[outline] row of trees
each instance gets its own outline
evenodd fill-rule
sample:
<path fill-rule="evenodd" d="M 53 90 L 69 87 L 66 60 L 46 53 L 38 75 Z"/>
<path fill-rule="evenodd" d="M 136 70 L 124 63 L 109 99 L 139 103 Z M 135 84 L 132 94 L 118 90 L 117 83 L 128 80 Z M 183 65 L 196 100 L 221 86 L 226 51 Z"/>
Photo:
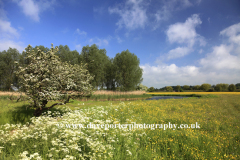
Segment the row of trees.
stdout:
<path fill-rule="evenodd" d="M 142 70 L 139 66 L 140 62 L 136 55 L 132 53 L 128 50 L 117 53 L 114 58 L 109 58 L 106 54 L 106 49 L 99 49 L 97 45 L 94 44 L 90 46 L 88 45 L 83 47 L 80 55 L 76 50 L 71 51 L 67 45 L 63 46 L 64 45 L 57 46 L 58 49 L 54 54 L 59 57 L 61 61 L 73 65 L 86 65 L 88 71 L 94 78 L 90 83 L 94 88 L 98 88 L 110 90 L 115 90 L 128 91 L 137 89 L 142 80 Z M 18 50 L 14 48 L 10 48 L 6 51 L 0 52 L 0 90 L 12 90 L 11 84 L 17 87 L 20 87 L 18 78 L 15 73 L 18 67 L 13 61 L 18 61 L 19 66 L 25 67 L 30 63 L 27 57 L 27 52 L 23 51 L 21 55 Z M 49 53 L 50 49 L 41 45 L 39 46 L 35 46 L 34 48 L 31 46 L 28 47 L 28 52 L 34 51 L 36 54 L 39 50 L 45 53 Z"/>
<path fill-rule="evenodd" d="M 173 86 L 167 86 L 159 89 L 152 87 L 151 87 L 147 90 L 151 92 L 158 91 L 175 91 L 180 92 L 184 90 L 195 90 L 212 91 L 236 91 L 236 89 L 240 89 L 240 83 L 238 83 L 234 85 L 235 84 L 232 84 L 228 85 L 230 84 L 221 83 L 216 85 L 212 85 L 205 83 L 201 85 L 189 86 L 190 85 L 179 86 L 181 85 Z"/>

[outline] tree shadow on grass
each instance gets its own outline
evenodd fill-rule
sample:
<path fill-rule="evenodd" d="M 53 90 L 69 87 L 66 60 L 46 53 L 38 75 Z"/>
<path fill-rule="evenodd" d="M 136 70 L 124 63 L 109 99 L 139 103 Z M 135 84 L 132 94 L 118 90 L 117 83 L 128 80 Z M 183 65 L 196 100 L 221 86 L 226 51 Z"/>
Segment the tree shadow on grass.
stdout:
<path fill-rule="evenodd" d="M 13 124 L 17 124 L 21 123 L 22 124 L 26 124 L 28 122 L 30 123 L 31 122 L 31 118 L 35 116 L 33 114 L 35 110 L 28 105 L 22 105 L 21 107 L 17 107 L 12 110 L 9 111 L 3 115 L 7 120 L 8 118 L 8 123 Z M 63 115 L 65 112 L 60 109 L 54 108 L 50 108 L 52 109 L 46 110 L 42 113 L 43 116 L 43 113 L 49 111 L 54 112 L 58 112 L 56 111 L 60 112 L 60 115 Z M 57 116 L 52 116 L 55 117 Z"/>

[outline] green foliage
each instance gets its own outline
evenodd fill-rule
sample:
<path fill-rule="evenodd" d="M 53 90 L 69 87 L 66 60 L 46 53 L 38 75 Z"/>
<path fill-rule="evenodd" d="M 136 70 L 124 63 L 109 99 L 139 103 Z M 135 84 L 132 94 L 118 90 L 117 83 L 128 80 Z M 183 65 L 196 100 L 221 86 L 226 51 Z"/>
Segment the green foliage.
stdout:
<path fill-rule="evenodd" d="M 200 90 L 201 86 L 200 85 L 196 85 L 192 88 L 195 90 Z"/>
<path fill-rule="evenodd" d="M 240 83 L 237 83 L 236 85 L 235 83 L 236 89 L 240 89 Z"/>
<path fill-rule="evenodd" d="M 107 85 L 111 85 L 109 84 L 107 84 L 107 78 L 112 79 L 110 78 L 114 79 L 113 76 L 115 76 L 111 73 L 115 70 L 111 69 L 108 72 L 107 70 L 112 67 L 111 62 L 107 55 L 106 54 L 106 50 L 104 49 L 98 49 L 98 46 L 95 44 L 91 45 L 93 46 L 85 46 L 82 48 L 81 57 L 83 63 L 86 64 L 87 64 L 87 68 L 89 72 L 94 78 L 92 82 L 91 83 L 95 88 L 100 87 L 102 88 Z M 110 81 L 109 83 L 111 83 Z"/>
<path fill-rule="evenodd" d="M 202 84 L 200 88 L 204 91 L 208 91 L 211 87 L 211 85 L 206 83 Z"/>
<path fill-rule="evenodd" d="M 221 84 L 217 84 L 214 88 L 215 91 L 221 92 L 222 91 L 222 87 Z"/>
<path fill-rule="evenodd" d="M 28 66 L 23 67 L 19 66 L 19 70 L 16 73 L 19 78 L 21 86 L 26 92 L 24 93 L 28 96 L 32 103 L 32 107 L 36 108 L 35 116 L 41 115 L 42 111 L 50 108 L 45 108 L 47 103 L 51 100 L 56 100 L 61 98 L 62 96 L 67 95 L 65 103 L 70 99 L 71 95 L 68 91 L 77 91 L 80 95 L 90 94 L 92 91 L 92 87 L 89 83 L 93 78 L 87 71 L 84 66 L 74 65 L 69 64 L 66 62 L 61 62 L 59 58 L 55 53 L 58 49 L 57 46 L 54 50 L 53 45 L 48 53 L 44 53 L 39 48 L 37 52 L 33 51 L 35 50 L 30 50 L 31 46 L 29 45 L 26 49 L 27 58 L 29 62 Z"/>
<path fill-rule="evenodd" d="M 183 90 L 184 89 L 180 88 L 180 92 L 183 92 Z"/>
<path fill-rule="evenodd" d="M 183 88 L 185 90 L 190 90 L 190 86 L 188 85 L 184 85 Z"/>
<path fill-rule="evenodd" d="M 151 87 L 147 90 L 150 92 L 154 92 L 155 91 L 154 87 Z"/>
<path fill-rule="evenodd" d="M 148 89 L 148 87 L 142 84 L 139 84 L 136 89 L 136 90 L 147 91 Z"/>
<path fill-rule="evenodd" d="M 115 79 L 116 77 L 116 83 L 118 87 L 121 86 L 123 90 L 124 91 L 128 91 L 135 90 L 135 89 L 139 83 L 141 83 L 143 79 L 142 78 L 142 74 L 143 70 L 139 67 L 140 61 L 135 54 L 131 53 L 127 50 L 117 54 L 116 55 L 113 61 L 114 68 L 116 69 Z"/>
<path fill-rule="evenodd" d="M 229 85 L 228 84 L 220 83 L 221 84 L 217 84 L 214 88 L 215 91 L 228 91 L 228 87 Z"/>
<path fill-rule="evenodd" d="M 61 61 L 63 62 L 67 62 L 73 65 L 76 64 L 80 64 L 80 57 L 79 53 L 75 50 L 74 51 L 70 51 L 70 49 L 67 45 L 63 46 L 64 45 L 59 45 L 58 50 L 55 54 L 60 57 Z"/>
<path fill-rule="evenodd" d="M 166 90 L 170 92 L 174 90 L 173 89 L 171 86 L 166 86 Z"/>
<path fill-rule="evenodd" d="M 12 90 L 11 87 L 12 84 L 16 86 L 18 86 L 18 80 L 15 73 L 13 72 L 17 69 L 17 65 L 13 62 L 18 61 L 19 61 L 20 57 L 20 54 L 18 50 L 14 48 L 9 48 L 6 52 L 5 50 L 1 52 L 0 53 L 0 84 L 1 90 L 6 90 L 10 91 Z"/>
<path fill-rule="evenodd" d="M 236 90 L 236 86 L 234 84 L 230 84 L 228 88 L 228 90 L 232 92 Z"/>
<path fill-rule="evenodd" d="M 181 88 L 180 84 L 179 86 L 178 84 L 175 88 L 177 92 L 178 91 L 179 92 Z"/>

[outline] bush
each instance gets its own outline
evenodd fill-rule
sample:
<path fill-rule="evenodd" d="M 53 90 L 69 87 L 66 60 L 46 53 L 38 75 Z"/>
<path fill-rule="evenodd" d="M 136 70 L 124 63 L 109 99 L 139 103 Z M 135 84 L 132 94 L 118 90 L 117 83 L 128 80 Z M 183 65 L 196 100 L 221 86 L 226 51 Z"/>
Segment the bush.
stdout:
<path fill-rule="evenodd" d="M 206 83 L 202 84 L 200 88 L 204 91 L 208 91 L 211 87 L 211 85 Z"/>
<path fill-rule="evenodd" d="M 183 89 L 181 87 L 180 92 L 183 92 Z"/>
<path fill-rule="evenodd" d="M 228 88 L 228 90 L 232 92 L 236 90 L 236 86 L 234 84 L 230 84 Z"/>
<path fill-rule="evenodd" d="M 218 92 L 222 91 L 222 88 L 220 84 L 217 84 L 214 88 L 215 91 L 220 91 Z"/>
<path fill-rule="evenodd" d="M 214 90 L 215 89 L 211 88 L 207 91 L 209 92 L 213 92 Z"/>
<path fill-rule="evenodd" d="M 154 92 L 155 91 L 154 87 L 151 87 L 147 90 L 150 92 Z"/>

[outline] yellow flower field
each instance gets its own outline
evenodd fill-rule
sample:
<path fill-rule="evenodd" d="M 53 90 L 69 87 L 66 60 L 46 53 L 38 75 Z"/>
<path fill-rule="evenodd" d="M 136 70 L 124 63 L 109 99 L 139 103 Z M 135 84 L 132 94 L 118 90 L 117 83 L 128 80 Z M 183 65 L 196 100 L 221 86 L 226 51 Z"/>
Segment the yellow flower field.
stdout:
<path fill-rule="evenodd" d="M 236 95 L 240 95 L 240 92 L 149 92 L 145 94 L 177 94 L 175 95 L 181 94 L 179 95 L 184 94 L 184 95 L 187 94 L 214 94 L 212 95 L 216 94 L 214 95 L 225 94 Z"/>
<path fill-rule="evenodd" d="M 66 106 L 72 106 L 64 111 L 62 105 L 55 111 L 47 111 L 43 116 L 35 118 L 31 118 L 31 122 L 23 125 L 19 124 L 10 124 L 0 125 L 0 159 L 40 159 L 44 160 L 53 159 L 109 159 L 135 159 L 133 160 L 146 159 L 156 160 L 163 159 L 183 160 L 206 159 L 240 159 L 240 98 L 239 94 L 220 94 L 216 96 L 203 96 L 199 98 L 194 97 L 185 99 L 145 100 L 132 101 L 130 102 L 105 102 L 109 105 L 98 105 L 90 107 L 87 103 L 100 103 L 91 101 L 89 102 L 73 101 Z M 71 124 L 82 124 L 86 126 L 90 123 L 99 124 L 140 124 L 148 126 L 147 128 L 121 128 L 99 128 L 95 129 L 83 128 L 61 128 L 57 127 L 58 122 L 64 125 Z M 19 113 L 11 111 L 1 115 L 0 120 L 4 120 L 3 116 L 7 118 L 13 117 L 12 123 L 18 117 L 27 117 L 27 114 Z M 13 107 L 26 109 L 27 102 L 16 103 L 9 100 L 0 100 L 1 104 L 9 104 Z M 188 125 L 182 129 L 181 125 Z"/>

